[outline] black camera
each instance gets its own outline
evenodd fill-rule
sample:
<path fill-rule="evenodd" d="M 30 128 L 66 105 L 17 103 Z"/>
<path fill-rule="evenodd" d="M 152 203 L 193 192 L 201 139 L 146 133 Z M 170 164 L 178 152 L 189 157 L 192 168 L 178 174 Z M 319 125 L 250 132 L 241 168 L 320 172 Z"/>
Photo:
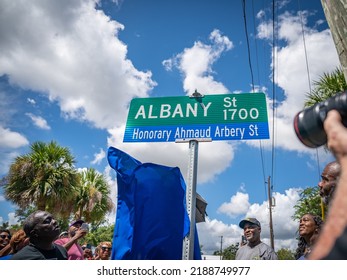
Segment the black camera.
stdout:
<path fill-rule="evenodd" d="M 307 146 L 312 148 L 316 148 L 327 143 L 327 136 L 325 132 L 323 124 L 328 112 L 334 109 L 338 111 L 341 115 L 343 124 L 347 127 L 347 91 L 345 92 L 339 93 L 330 98 L 323 102 L 318 103 L 300 112 L 295 116 L 294 121 L 294 128 L 297 136 L 303 144 Z"/>

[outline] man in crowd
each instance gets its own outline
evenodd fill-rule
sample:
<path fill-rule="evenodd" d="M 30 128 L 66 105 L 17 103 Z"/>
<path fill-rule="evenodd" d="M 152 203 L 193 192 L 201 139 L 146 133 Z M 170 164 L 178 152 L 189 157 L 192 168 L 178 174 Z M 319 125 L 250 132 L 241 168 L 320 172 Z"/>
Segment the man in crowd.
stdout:
<path fill-rule="evenodd" d="M 324 204 L 328 207 L 332 199 L 339 176 L 340 172 L 340 165 L 337 161 L 333 161 L 333 162 L 328 163 L 324 169 L 321 175 L 321 180 L 318 184 L 320 192 L 320 195 Z"/>
<path fill-rule="evenodd" d="M 24 232 L 29 239 L 30 244 L 26 246 L 13 255 L 10 259 L 13 260 L 67 260 L 67 252 L 65 248 L 59 245 L 54 244 L 54 240 L 59 236 L 60 232 L 60 228 L 57 222 L 49 212 L 39 210 L 35 212 L 28 216 L 23 225 Z"/>
<path fill-rule="evenodd" d="M 260 223 L 257 219 L 253 218 L 246 218 L 239 223 L 239 225 L 244 231 L 244 235 L 247 241 L 246 245 L 240 247 L 237 252 L 235 259 L 238 260 L 277 260 L 278 258 L 276 254 L 272 248 L 260 240 L 261 227 Z"/>
<path fill-rule="evenodd" d="M 84 260 L 84 253 L 82 247 L 78 244 L 78 240 L 85 236 L 87 234 L 87 230 L 81 228 L 81 226 L 84 222 L 85 221 L 78 219 L 80 220 L 73 221 L 70 225 L 68 231 L 68 237 L 64 237 L 59 239 L 55 241 L 55 243 L 63 246 L 68 252 L 68 259 L 71 260 Z"/>

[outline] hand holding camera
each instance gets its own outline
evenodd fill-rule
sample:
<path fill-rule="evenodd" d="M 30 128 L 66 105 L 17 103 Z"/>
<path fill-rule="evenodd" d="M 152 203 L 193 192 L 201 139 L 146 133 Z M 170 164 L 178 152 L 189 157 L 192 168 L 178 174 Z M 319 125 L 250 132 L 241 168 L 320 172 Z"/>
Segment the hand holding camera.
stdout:
<path fill-rule="evenodd" d="M 347 92 L 339 93 L 323 102 L 318 103 L 300 112 L 295 116 L 294 121 L 294 127 L 296 134 L 302 143 L 311 148 L 316 148 L 327 143 L 327 136 L 324 127 L 324 122 L 327 116 L 328 112 L 332 110 L 336 110 L 341 116 L 342 122 L 346 128 L 347 126 Z"/>
<path fill-rule="evenodd" d="M 347 129 L 341 122 L 341 115 L 335 109 L 329 112 L 325 122 L 324 123 L 324 128 L 328 136 L 328 147 L 334 154 L 336 158 L 339 162 L 345 157 L 347 156 Z"/>

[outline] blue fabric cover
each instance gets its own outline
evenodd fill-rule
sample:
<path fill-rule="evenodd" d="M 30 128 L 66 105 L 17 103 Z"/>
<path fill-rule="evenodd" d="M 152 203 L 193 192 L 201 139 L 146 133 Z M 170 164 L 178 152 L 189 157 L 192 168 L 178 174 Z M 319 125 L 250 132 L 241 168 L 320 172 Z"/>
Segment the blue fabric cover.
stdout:
<path fill-rule="evenodd" d="M 124 152 L 111 146 L 108 150 L 108 160 L 109 164 L 117 173 L 118 195 L 117 211 L 115 225 L 111 258 L 117 260 L 177 260 L 182 259 L 182 251 L 183 239 L 189 232 L 189 218 L 186 211 L 185 194 L 186 186 L 182 175 L 178 167 L 170 167 L 159 165 L 152 163 L 142 163 Z M 201 259 L 200 248 L 197 232 L 195 229 L 194 255 L 194 259 Z"/>

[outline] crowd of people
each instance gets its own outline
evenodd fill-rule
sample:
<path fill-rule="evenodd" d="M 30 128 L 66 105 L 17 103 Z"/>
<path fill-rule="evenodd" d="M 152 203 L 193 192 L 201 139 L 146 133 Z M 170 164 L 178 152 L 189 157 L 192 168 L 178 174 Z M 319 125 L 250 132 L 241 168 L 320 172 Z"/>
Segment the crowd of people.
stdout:
<path fill-rule="evenodd" d="M 347 129 L 342 121 L 341 115 L 335 109 L 328 112 L 327 117 L 324 122 L 324 129 L 327 135 L 327 144 L 329 149 L 334 155 L 336 160 L 327 164 L 322 172 L 320 182 L 318 183 L 319 191 L 322 201 L 328 213 L 325 222 L 319 216 L 307 213 L 300 218 L 298 231 L 299 235 L 297 248 L 295 254 L 296 260 L 311 260 L 328 259 L 332 260 L 343 259 L 347 259 L 347 154 Z M 236 254 L 236 259 L 243 260 L 259 259 L 266 260 L 276 260 L 277 256 L 271 247 L 264 243 L 260 240 L 261 226 L 259 221 L 255 218 L 246 218 L 240 222 L 239 226 L 243 228 L 246 241 L 238 250 Z"/>
<path fill-rule="evenodd" d="M 87 234 L 87 229 L 83 227 L 84 221 L 78 220 L 71 223 L 66 234 L 61 233 L 60 227 L 51 213 L 44 211 L 36 211 L 27 217 L 23 225 L 23 229 L 20 229 L 11 236 L 10 231 L 6 230 L 0 230 L 0 260 L 77 260 L 109 260 L 111 255 L 112 246 L 111 242 L 101 242 L 93 252 L 91 246 L 82 246 L 77 242 Z"/>
<path fill-rule="evenodd" d="M 327 164 L 321 175 L 321 180 L 318 184 L 319 192 L 323 202 L 328 210 L 327 217 L 324 222 L 320 217 L 309 213 L 304 214 L 299 221 L 298 234 L 298 245 L 294 257 L 299 260 L 336 259 L 347 259 L 347 253 L 347 129 L 342 122 L 340 113 L 332 109 L 328 114 L 323 126 L 327 134 L 328 146 L 335 156 L 336 161 Z M 59 225 L 51 213 L 44 211 L 36 211 L 27 217 L 22 228 L 12 235 L 8 229 L 0 229 L 0 259 L 21 260 L 43 260 L 47 259 L 66 260 L 109 260 L 111 255 L 112 243 L 107 241 L 100 243 L 93 252 L 92 248 L 86 244 L 80 246 L 79 241 L 88 233 L 88 229 L 83 226 L 85 224 L 83 220 L 76 220 L 71 223 L 67 231 L 61 232 Z M 278 256 L 271 247 L 261 241 L 261 223 L 255 218 L 245 218 L 239 224 L 244 232 L 245 243 L 241 245 L 236 254 L 236 260 L 277 260 Z"/>

